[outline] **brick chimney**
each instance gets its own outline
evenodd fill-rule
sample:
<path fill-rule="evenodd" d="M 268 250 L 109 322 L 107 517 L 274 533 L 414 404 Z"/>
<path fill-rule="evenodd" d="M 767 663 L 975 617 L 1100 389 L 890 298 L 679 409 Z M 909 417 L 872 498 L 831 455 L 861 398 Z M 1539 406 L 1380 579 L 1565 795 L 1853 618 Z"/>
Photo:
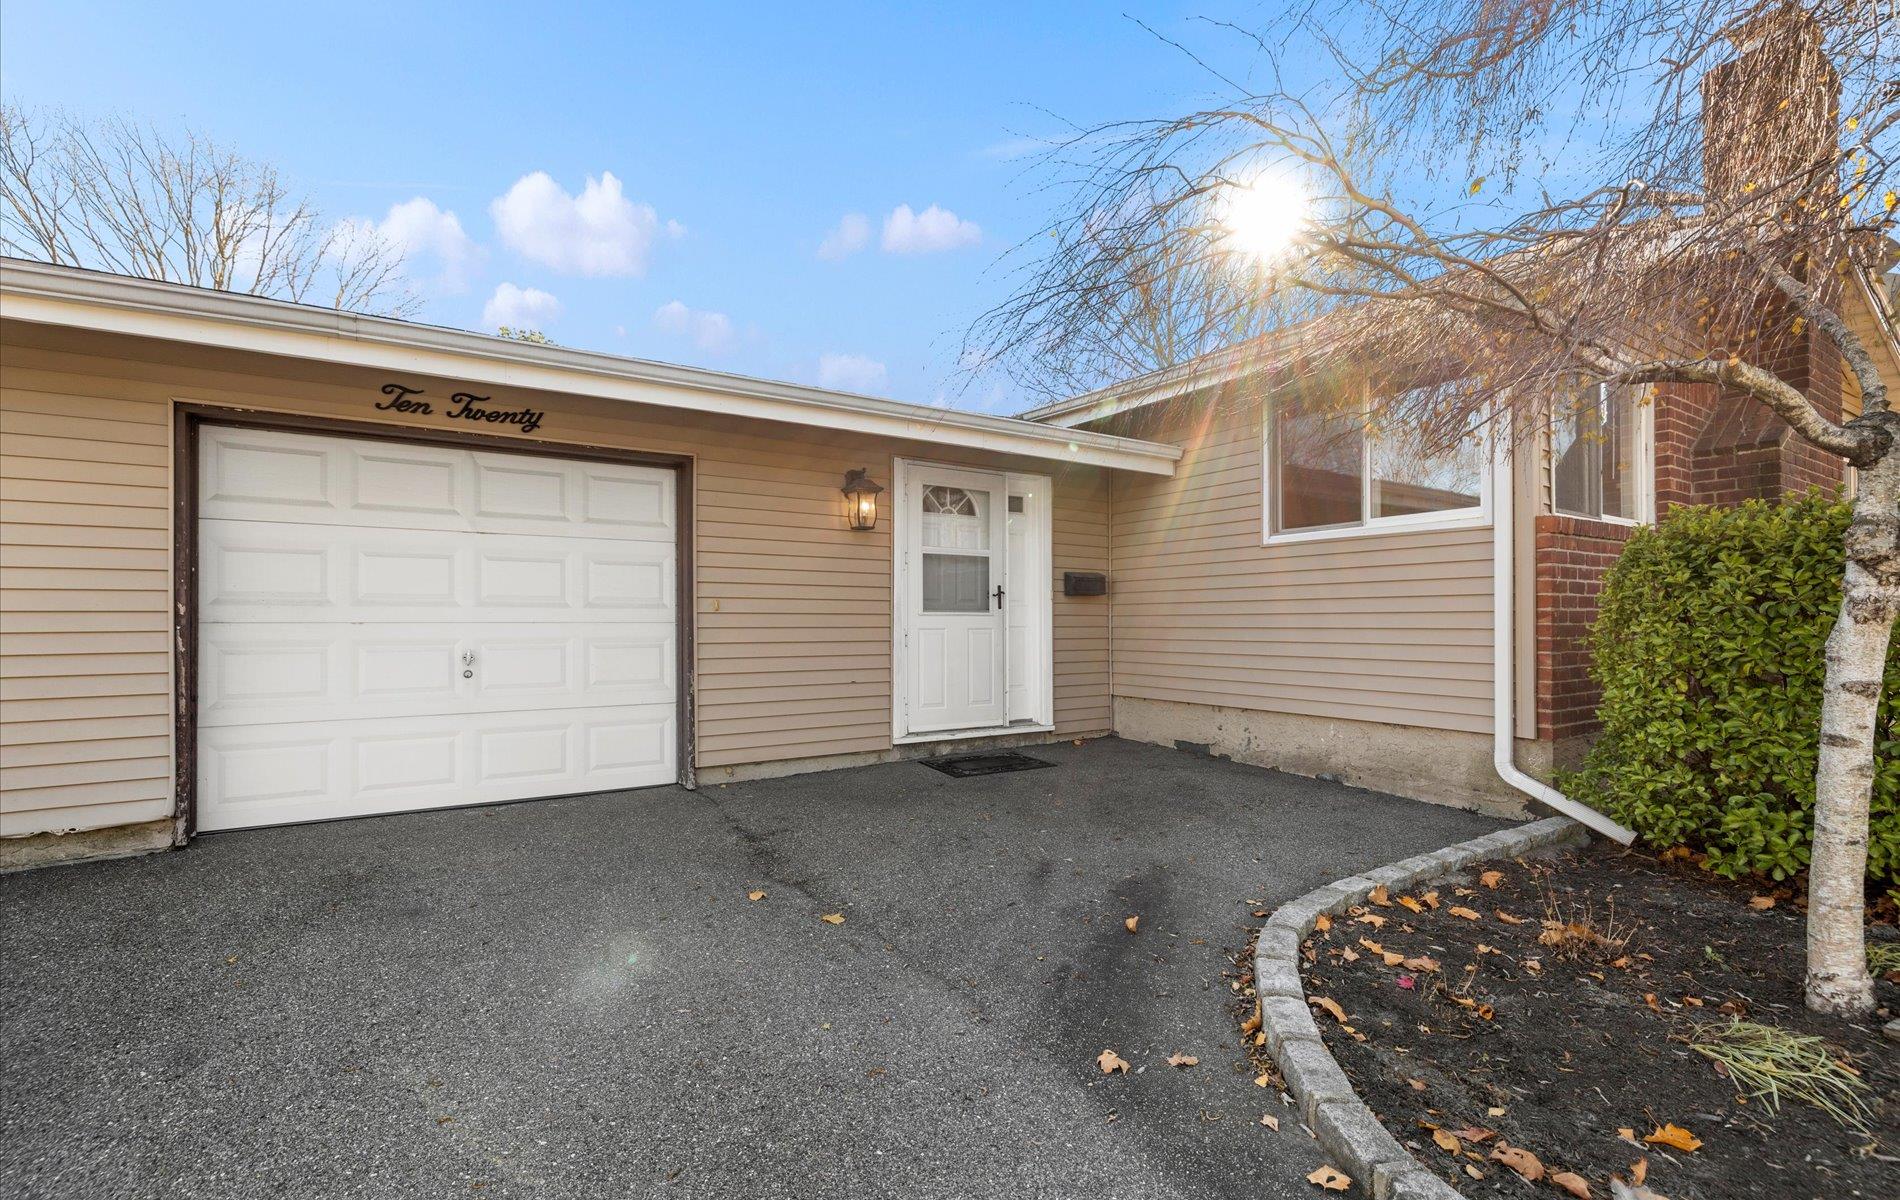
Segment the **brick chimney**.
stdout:
<path fill-rule="evenodd" d="M 1831 183 L 1838 144 L 1840 80 L 1823 47 L 1821 26 L 1804 10 L 1791 4 L 1777 4 L 1729 33 L 1738 53 L 1735 59 L 1712 68 L 1701 81 L 1704 183 L 1710 195 L 1737 200 L 1752 186 L 1760 190 L 1817 171 Z"/>
<path fill-rule="evenodd" d="M 1838 146 L 1840 79 L 1824 49 L 1821 28 L 1807 12 L 1793 4 L 1776 4 L 1729 34 L 1738 56 L 1710 70 L 1701 82 L 1704 184 L 1712 208 L 1760 204 L 1766 214 L 1796 203 L 1805 192 L 1830 207 L 1833 203 Z M 1783 421 L 1758 402 L 1737 394 L 1709 398 L 1707 419 L 1689 457 L 1691 499 L 1701 503 L 1724 503 L 1839 486 L 1843 478 L 1841 463 L 1796 437 Z M 1750 324 L 1759 332 L 1741 349 L 1745 356 L 1796 386 L 1830 419 L 1840 419 L 1845 367 L 1835 347 L 1807 322 L 1795 333 L 1795 314 L 1778 293 L 1766 290 Z M 1797 277 L 1806 277 L 1813 267 L 1805 261 L 1788 264 Z"/>

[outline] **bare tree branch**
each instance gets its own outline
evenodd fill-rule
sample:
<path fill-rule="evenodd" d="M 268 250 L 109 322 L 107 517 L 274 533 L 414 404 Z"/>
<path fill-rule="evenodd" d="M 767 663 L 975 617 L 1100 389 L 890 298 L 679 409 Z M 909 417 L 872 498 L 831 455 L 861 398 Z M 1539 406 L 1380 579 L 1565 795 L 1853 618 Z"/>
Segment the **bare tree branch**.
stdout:
<path fill-rule="evenodd" d="M 191 132 L 173 138 L 121 117 L 90 124 L 61 114 L 37 114 L 0 106 L 0 243 L 11 253 L 44 261 L 199 286 L 304 301 L 320 297 L 337 308 L 399 316 L 413 312 L 416 302 L 403 280 L 401 250 L 354 223 L 329 224 L 308 198 L 295 195 L 270 165 L 249 159 Z"/>

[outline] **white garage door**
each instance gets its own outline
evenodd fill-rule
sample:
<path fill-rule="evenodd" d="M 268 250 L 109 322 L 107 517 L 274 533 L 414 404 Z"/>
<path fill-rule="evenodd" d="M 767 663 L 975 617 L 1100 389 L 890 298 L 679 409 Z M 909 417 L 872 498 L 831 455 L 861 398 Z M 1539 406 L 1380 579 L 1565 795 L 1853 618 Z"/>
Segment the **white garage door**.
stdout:
<path fill-rule="evenodd" d="M 651 785 L 676 780 L 676 496 L 672 470 L 261 430 L 209 427 L 200 434 L 197 826 L 213 830 Z"/>

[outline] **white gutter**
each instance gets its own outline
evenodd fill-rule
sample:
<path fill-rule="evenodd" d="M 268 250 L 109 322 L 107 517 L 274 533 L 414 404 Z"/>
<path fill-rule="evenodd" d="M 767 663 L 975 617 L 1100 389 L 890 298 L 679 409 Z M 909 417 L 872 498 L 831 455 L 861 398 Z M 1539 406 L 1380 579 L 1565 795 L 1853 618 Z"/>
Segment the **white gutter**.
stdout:
<path fill-rule="evenodd" d="M 1494 660 L 1493 764 L 1498 776 L 1507 784 L 1540 803 L 1574 819 L 1606 837 L 1628 847 L 1636 839 L 1633 831 L 1591 808 L 1573 800 L 1517 768 L 1514 755 L 1515 685 L 1515 486 L 1509 430 L 1500 416 L 1492 428 L 1493 454 Z"/>
<path fill-rule="evenodd" d="M 1167 476 L 1182 455 L 1181 447 L 1000 417 L 927 406 L 569 348 L 539 345 L 400 320 L 0 257 L 0 317 L 15 320 L 505 387 L 524 388 L 809 426 Z"/>

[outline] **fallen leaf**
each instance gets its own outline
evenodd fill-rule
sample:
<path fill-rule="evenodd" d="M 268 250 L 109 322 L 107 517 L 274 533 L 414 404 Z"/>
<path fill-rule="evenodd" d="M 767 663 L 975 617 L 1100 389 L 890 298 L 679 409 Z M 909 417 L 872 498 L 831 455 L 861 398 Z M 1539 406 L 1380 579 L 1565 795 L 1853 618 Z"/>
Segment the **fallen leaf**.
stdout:
<path fill-rule="evenodd" d="M 1612 1200 L 1668 1200 L 1668 1198 L 1642 1185 L 1631 1186 L 1612 1176 L 1611 1183 Z"/>
<path fill-rule="evenodd" d="M 1327 914 L 1321 913 L 1316 918 L 1314 928 L 1318 933 L 1325 933 L 1329 932 L 1332 926 L 1332 918 Z"/>
<path fill-rule="evenodd" d="M 1500 1162 L 1530 1182 L 1536 1182 L 1542 1179 L 1545 1173 L 1543 1165 L 1535 1155 L 1524 1149 L 1500 1143 L 1489 1156 L 1492 1160 Z"/>
<path fill-rule="evenodd" d="M 1169 1056 L 1166 1061 L 1171 1066 L 1178 1068 L 1196 1066 L 1199 1061 L 1198 1057 L 1179 1052 Z"/>
<path fill-rule="evenodd" d="M 1439 1128 L 1431 1131 L 1432 1141 L 1442 1149 L 1449 1153 L 1455 1154 L 1460 1152 L 1462 1145 L 1457 1136 L 1446 1130 Z"/>
<path fill-rule="evenodd" d="M 1591 1191 L 1588 1182 L 1574 1172 L 1555 1172 L 1548 1178 L 1551 1184 L 1579 1200 L 1591 1200 Z"/>
<path fill-rule="evenodd" d="M 1504 877 L 1503 872 L 1499 870 L 1490 870 L 1482 873 L 1480 877 L 1481 884 L 1488 889 L 1496 889 L 1501 883 Z"/>
<path fill-rule="evenodd" d="M 1362 937 L 1358 939 L 1358 943 L 1361 947 L 1374 954 L 1382 955 L 1386 952 L 1381 944 L 1366 938 Z"/>
<path fill-rule="evenodd" d="M 1396 952 L 1388 951 L 1382 952 L 1382 958 L 1385 965 L 1389 967 L 1395 967 L 1401 965 L 1404 960 L 1404 956 Z"/>
<path fill-rule="evenodd" d="M 1258 1123 L 1274 1131 L 1278 1131 L 1280 1127 L 1279 1119 L 1270 1113 L 1263 1113 Z"/>
<path fill-rule="evenodd" d="M 1487 1116 L 1496 1117 L 1505 1115 L 1507 1111 L 1506 1107 L 1496 1106 L 1487 1108 Z"/>
<path fill-rule="evenodd" d="M 1645 1005 L 1653 1011 L 1660 1014 L 1662 1010 L 1655 994 L 1653 993 L 1645 993 L 1643 997 Z"/>
<path fill-rule="evenodd" d="M 1308 996 L 1308 1003 L 1324 1010 L 1343 1026 L 1347 1021 L 1347 1015 L 1342 1007 L 1333 999 L 1323 996 Z"/>
<path fill-rule="evenodd" d="M 1433 909 L 1437 909 L 1440 903 L 1437 891 L 1430 891 L 1423 894 L 1421 898 L 1427 906 Z"/>
<path fill-rule="evenodd" d="M 1123 1074 L 1127 1074 L 1130 1070 L 1130 1064 L 1121 1058 L 1111 1049 L 1105 1049 L 1096 1060 L 1102 1074 L 1107 1075 L 1118 1071 Z"/>
<path fill-rule="evenodd" d="M 1382 928 L 1387 922 L 1387 917 L 1372 913 L 1366 913 L 1354 918 L 1359 922 L 1368 924 L 1377 929 Z"/>
<path fill-rule="evenodd" d="M 1474 1165 L 1466 1162 L 1463 1166 L 1465 1173 L 1471 1178 L 1475 1180 L 1481 1180 L 1485 1178 L 1484 1173 Z"/>
<path fill-rule="evenodd" d="M 1260 1013 L 1257 1011 L 1243 1022 L 1241 1029 L 1242 1035 L 1250 1035 L 1262 1027 L 1262 1018 Z"/>
<path fill-rule="evenodd" d="M 1367 898 L 1370 903 L 1380 906 L 1391 906 L 1388 889 L 1385 885 L 1378 885 L 1369 892 Z"/>
<path fill-rule="evenodd" d="M 1409 896 L 1401 896 L 1396 899 L 1399 905 L 1415 913 L 1421 913 L 1425 910 L 1425 906 L 1415 899 Z"/>
<path fill-rule="evenodd" d="M 1342 961 L 1349 963 L 1357 961 L 1360 956 L 1350 948 L 1346 947 L 1341 947 L 1339 951 L 1339 955 Z"/>
<path fill-rule="evenodd" d="M 749 901 L 757 901 L 766 898 L 767 892 L 763 890 L 752 890 L 747 893 L 747 897 Z"/>
<path fill-rule="evenodd" d="M 1427 1090 L 1427 1084 L 1422 1079 L 1414 1078 L 1408 1078 L 1407 1082 L 1413 1090 L 1422 1092 Z"/>
<path fill-rule="evenodd" d="M 1430 957 L 1422 955 L 1403 959 L 1403 965 L 1409 970 L 1424 973 L 1438 972 L 1440 964 Z"/>
<path fill-rule="evenodd" d="M 844 913 L 840 913 L 823 914 L 820 919 L 824 922 L 835 926 L 842 925 L 845 921 Z"/>
<path fill-rule="evenodd" d="M 1750 908 L 1759 911 L 1767 910 L 1773 908 L 1776 903 L 1775 897 L 1768 895 L 1758 895 L 1751 898 L 1748 903 Z"/>
<path fill-rule="evenodd" d="M 1263 1073 L 1255 1077 L 1254 1082 L 1255 1086 L 1263 1088 L 1272 1086 L 1273 1082 L 1273 1076 L 1269 1073 Z"/>
<path fill-rule="evenodd" d="M 1472 1126 L 1453 1131 L 1456 1136 L 1462 1141 L 1474 1144 L 1481 1144 L 1496 1136 L 1496 1131 L 1481 1127 Z"/>
<path fill-rule="evenodd" d="M 1350 1177 L 1330 1166 L 1321 1166 L 1307 1176 L 1307 1181 L 1316 1185 L 1325 1190 L 1342 1191 L 1348 1190 L 1352 1184 Z"/>
<path fill-rule="evenodd" d="M 1630 1168 L 1630 1182 L 1637 1185 L 1643 1184 L 1646 1178 L 1648 1166 L 1648 1161 L 1646 1157 L 1642 1157 Z"/>
<path fill-rule="evenodd" d="M 1637 1141 L 1634 1129 L 1630 1127 L 1618 1127 L 1617 1134 L 1619 1138 L 1632 1144 L 1637 1144 Z"/>
<path fill-rule="evenodd" d="M 1461 906 L 1455 906 L 1447 910 L 1451 915 L 1472 921 L 1481 920 L 1481 914 L 1469 908 Z"/>
<path fill-rule="evenodd" d="M 1497 919 L 1507 924 L 1514 925 L 1521 925 L 1527 923 L 1528 918 L 1521 918 L 1500 910 L 1494 913 Z"/>
<path fill-rule="evenodd" d="M 1405 990 L 1414 990 L 1416 987 L 1416 977 L 1411 975 L 1402 975 L 1397 978 L 1397 986 Z"/>
<path fill-rule="evenodd" d="M 1685 1152 L 1695 1152 L 1703 1143 L 1695 1135 L 1686 1129 L 1671 1123 L 1664 1123 L 1653 1132 L 1642 1139 L 1646 1143 L 1667 1145 Z"/>
<path fill-rule="evenodd" d="M 1133 934 L 1137 932 L 1140 919 L 1139 915 L 1133 915 L 1126 918 L 1123 923 L 1125 928 L 1128 933 Z"/>

